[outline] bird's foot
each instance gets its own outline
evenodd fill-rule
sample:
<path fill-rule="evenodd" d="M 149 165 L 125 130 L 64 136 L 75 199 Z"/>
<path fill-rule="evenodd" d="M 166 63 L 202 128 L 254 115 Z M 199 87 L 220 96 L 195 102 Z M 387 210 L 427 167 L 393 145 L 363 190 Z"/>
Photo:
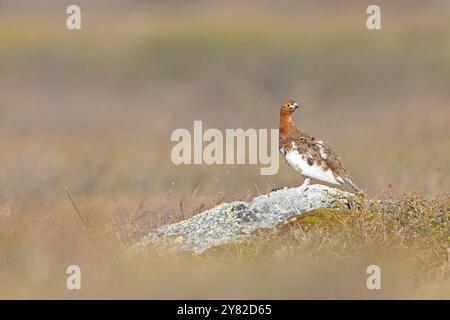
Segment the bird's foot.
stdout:
<path fill-rule="evenodd" d="M 310 180 L 309 178 L 305 178 L 304 182 L 303 183 L 300 187 L 300 190 L 298 190 L 302 193 L 308 190 L 309 188 Z"/>

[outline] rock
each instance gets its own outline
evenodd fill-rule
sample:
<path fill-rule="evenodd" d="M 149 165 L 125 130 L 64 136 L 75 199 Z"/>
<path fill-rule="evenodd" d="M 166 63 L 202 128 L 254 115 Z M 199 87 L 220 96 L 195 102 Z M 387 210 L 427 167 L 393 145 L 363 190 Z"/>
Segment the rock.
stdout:
<path fill-rule="evenodd" d="M 192 251 L 199 254 L 210 248 L 226 244 L 239 243 L 249 238 L 252 233 L 259 229 L 270 229 L 295 216 L 319 208 L 341 208 L 349 204 L 349 201 L 353 194 L 317 184 L 309 186 L 307 190 L 303 191 L 299 188 L 286 188 L 253 198 L 251 202 L 243 202 L 239 201 L 222 204 L 198 214 L 187 220 L 172 224 L 162 226 L 142 238 L 133 248 L 139 250 L 151 246 L 164 246 L 184 251 Z"/>

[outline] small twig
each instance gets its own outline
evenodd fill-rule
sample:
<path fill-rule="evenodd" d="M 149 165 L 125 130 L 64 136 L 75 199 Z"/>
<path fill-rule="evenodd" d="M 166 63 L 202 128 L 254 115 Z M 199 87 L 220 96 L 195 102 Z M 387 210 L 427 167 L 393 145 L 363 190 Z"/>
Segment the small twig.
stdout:
<path fill-rule="evenodd" d="M 179 203 L 181 214 L 184 221 L 185 219 L 185 217 L 183 207 L 183 202 L 185 198 L 185 196 L 184 195 L 181 201 L 180 200 L 180 205 Z"/>
<path fill-rule="evenodd" d="M 142 211 L 142 214 L 137 217 L 133 220 L 133 223 L 135 223 L 145 215 L 149 213 L 156 214 L 158 213 L 155 211 L 147 210 Z"/>
<path fill-rule="evenodd" d="M 261 195 L 261 192 L 257 184 L 258 183 L 254 183 L 255 186 L 259 195 Z"/>
<path fill-rule="evenodd" d="M 73 199 L 69 190 L 67 189 L 66 188 L 66 193 L 74 209 L 78 215 L 83 224 L 84 228 L 85 226 L 86 230 L 88 230 L 88 226 L 86 221 L 84 219 L 78 207 Z"/>

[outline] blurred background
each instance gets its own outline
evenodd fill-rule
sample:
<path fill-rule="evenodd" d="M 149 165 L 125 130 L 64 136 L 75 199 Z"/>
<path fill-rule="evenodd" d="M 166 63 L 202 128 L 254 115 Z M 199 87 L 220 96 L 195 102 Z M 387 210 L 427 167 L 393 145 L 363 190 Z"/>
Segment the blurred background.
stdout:
<path fill-rule="evenodd" d="M 223 177 L 225 187 L 239 192 L 274 187 L 300 184 L 302 180 L 283 165 L 276 176 L 259 176 L 259 166 L 173 166 L 170 160 L 170 133 L 178 127 L 192 130 L 193 120 L 203 120 L 205 128 L 278 128 L 278 107 L 285 98 L 295 98 L 306 107 L 295 115 L 295 120 L 302 129 L 334 146 L 357 181 L 370 193 L 376 193 L 390 184 L 398 192 L 416 191 L 434 193 L 448 191 L 449 143 L 450 7 L 447 1 L 416 2 L 410 1 L 381 2 L 382 30 L 369 32 L 366 27 L 366 3 L 361 1 L 323 2 L 318 6 L 312 1 L 285 1 L 275 4 L 269 1 L 250 1 L 244 5 L 237 1 L 147 1 L 79 1 L 82 11 L 82 31 L 68 31 L 65 26 L 67 1 L 45 1 L 35 4 L 25 1 L 1 1 L 0 6 L 0 140 L 0 194 L 8 198 L 54 200 L 67 187 L 77 194 L 92 195 L 125 192 L 145 194 L 166 191 L 174 184 L 180 194 Z"/>
<path fill-rule="evenodd" d="M 276 187 L 301 185 L 302 179 L 281 162 L 279 173 L 273 176 L 260 176 L 260 165 L 248 166 L 174 166 L 170 159 L 170 133 L 179 127 L 192 130 L 193 120 L 202 120 L 204 128 L 278 128 L 278 108 L 285 98 L 298 99 L 304 106 L 293 119 L 300 128 L 334 147 L 359 185 L 373 196 L 388 188 L 396 194 L 418 192 L 427 196 L 448 192 L 450 184 L 448 177 L 450 161 L 450 3 L 446 1 L 376 1 L 381 8 L 382 30 L 369 31 L 366 27 L 368 1 L 217 1 L 50 1 L 0 0 L 0 223 L 5 231 L 1 243 L 4 256 L 29 259 L 30 255 L 17 256 L 17 235 L 9 232 L 15 228 L 39 230 L 52 244 L 41 245 L 47 250 L 55 244 L 51 239 L 76 243 L 70 232 L 81 226 L 66 193 L 68 189 L 83 213 L 95 220 L 113 216 L 118 222 L 130 212 L 162 214 L 164 221 L 181 219 L 223 201 L 245 199 Z M 72 4 L 80 5 L 82 14 L 82 30 L 73 32 L 66 29 L 66 7 Z M 152 220 L 144 218 L 142 232 L 153 227 Z M 34 257 L 48 265 L 51 258 Z"/>

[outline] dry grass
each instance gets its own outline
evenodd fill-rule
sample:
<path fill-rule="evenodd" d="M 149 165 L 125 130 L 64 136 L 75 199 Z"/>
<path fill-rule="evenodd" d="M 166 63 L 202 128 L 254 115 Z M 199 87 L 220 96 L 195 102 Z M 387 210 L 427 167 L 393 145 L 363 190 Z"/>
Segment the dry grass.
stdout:
<path fill-rule="evenodd" d="M 263 232 L 247 243 L 246 251 L 252 252 L 282 252 L 281 256 L 304 257 L 314 260 L 319 260 L 328 257 L 335 260 L 342 261 L 360 256 L 371 256 L 376 257 L 380 254 L 393 256 L 397 254 L 409 257 L 409 261 L 416 269 L 413 279 L 429 280 L 434 278 L 441 280 L 448 277 L 450 269 L 449 260 L 450 236 L 450 199 L 448 195 L 438 197 L 431 200 L 427 200 L 417 195 L 405 195 L 400 199 L 392 199 L 380 201 L 366 201 L 350 211 L 344 210 L 319 209 L 300 216 L 274 230 Z"/>
<path fill-rule="evenodd" d="M 154 10 L 104 15 L 83 4 L 88 13 L 84 32 L 67 34 L 60 17 L 49 13 L 2 10 L 0 22 L 0 236 L 0 298 L 136 297 L 141 298 L 322 298 L 415 298 L 449 298 L 448 254 L 449 240 L 449 185 L 450 147 L 449 114 L 450 47 L 448 11 L 432 8 L 417 10 L 386 6 L 384 31 L 367 34 L 360 13 L 366 10 L 353 2 L 351 11 L 321 8 L 277 11 L 269 6 L 256 11 L 247 6 L 238 14 L 210 9 L 190 14 Z M 286 97 L 301 99 L 306 107 L 295 118 L 303 129 L 334 146 L 357 181 L 373 199 L 392 200 L 375 207 L 361 207 L 349 212 L 322 211 L 309 214 L 280 230 L 256 235 L 248 244 L 220 249 L 201 257 L 153 252 L 149 257 L 128 257 L 124 249 L 155 226 L 185 219 L 221 202 L 240 199 L 245 200 L 276 187 L 299 185 L 301 181 L 282 163 L 276 176 L 259 176 L 259 166 L 174 166 L 170 161 L 170 132 L 179 127 L 191 129 L 194 120 L 203 120 L 206 128 L 277 128 L 278 103 Z M 383 269 L 383 289 L 380 293 L 365 289 L 366 266 L 378 263 Z M 66 266 L 79 263 L 83 273 L 83 291 L 75 292 L 65 290 Z M 389 184 L 395 197 L 378 194 Z M 296 22 L 279 23 L 294 13 Z M 107 21 L 120 21 L 113 28 Z"/>
<path fill-rule="evenodd" d="M 211 249 L 201 256 L 170 252 L 154 249 L 138 256 L 130 255 L 127 247 L 141 237 L 144 230 L 136 223 L 145 213 L 141 207 L 125 215 L 116 203 L 117 214 L 114 219 L 94 219 L 74 201 L 67 200 L 74 218 L 56 222 L 46 217 L 30 220 L 22 216 L 6 205 L 2 205 L 1 223 L 2 235 L 0 240 L 2 268 L 1 286 L 4 298 L 229 298 L 449 298 L 450 268 L 449 256 L 450 246 L 450 202 L 447 194 L 428 200 L 414 194 L 395 199 L 389 196 L 387 200 L 359 203 L 350 210 L 316 210 L 280 226 L 276 229 L 259 232 L 246 242 L 239 245 L 229 245 Z M 80 264 L 83 274 L 83 290 L 78 292 L 65 291 L 65 268 L 70 264 Z M 382 290 L 376 292 L 365 289 L 366 267 L 372 264 L 380 265 L 382 272 Z"/>

